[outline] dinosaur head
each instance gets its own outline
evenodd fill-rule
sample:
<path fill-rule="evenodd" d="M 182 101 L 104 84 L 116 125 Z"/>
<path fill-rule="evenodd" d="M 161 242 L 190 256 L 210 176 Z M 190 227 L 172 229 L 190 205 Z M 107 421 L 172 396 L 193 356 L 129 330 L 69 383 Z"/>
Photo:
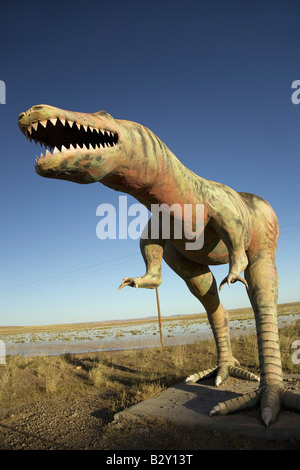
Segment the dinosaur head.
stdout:
<path fill-rule="evenodd" d="M 79 183 L 91 183 L 97 181 L 105 182 L 116 178 L 116 174 L 122 170 L 122 164 L 126 165 L 126 160 L 130 158 L 124 142 L 128 141 L 125 134 L 129 132 L 120 120 L 116 120 L 104 111 L 92 113 L 84 113 L 68 111 L 46 105 L 37 105 L 20 114 L 18 120 L 19 128 L 26 137 L 45 146 L 46 151 L 36 158 L 35 170 L 38 174 L 45 177 L 68 180 Z"/>

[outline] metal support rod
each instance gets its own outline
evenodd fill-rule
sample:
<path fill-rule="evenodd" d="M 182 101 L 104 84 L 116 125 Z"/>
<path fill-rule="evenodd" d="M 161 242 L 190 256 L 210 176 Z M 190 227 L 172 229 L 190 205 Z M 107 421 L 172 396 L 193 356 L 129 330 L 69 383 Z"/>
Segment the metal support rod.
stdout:
<path fill-rule="evenodd" d="M 163 349 L 163 336 L 162 327 L 161 316 L 160 307 L 159 298 L 158 289 L 156 286 L 156 298 L 157 302 L 158 316 L 159 324 L 160 334 L 161 346 Z"/>

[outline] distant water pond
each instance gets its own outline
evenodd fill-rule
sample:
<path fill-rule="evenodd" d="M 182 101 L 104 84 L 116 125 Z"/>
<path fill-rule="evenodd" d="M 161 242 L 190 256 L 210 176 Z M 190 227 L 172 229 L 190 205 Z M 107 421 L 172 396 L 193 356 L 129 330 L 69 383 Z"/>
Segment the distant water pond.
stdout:
<path fill-rule="evenodd" d="M 20 333 L 16 334 L 1 335 L 0 339 L 5 342 L 7 355 L 14 355 L 18 354 L 26 356 L 43 355 L 55 355 L 65 353 L 73 353 L 131 349 L 138 348 L 155 347 L 160 346 L 160 335 L 158 323 L 154 321 L 150 322 L 145 320 L 145 323 L 139 322 L 134 322 L 127 324 L 113 324 L 90 327 L 77 327 L 65 329 L 52 327 L 49 331 Z M 181 316 L 179 320 L 174 319 L 170 320 L 163 319 L 163 341 L 165 345 L 174 345 L 191 343 L 205 339 L 212 338 L 212 332 L 207 320 L 201 319 L 185 319 Z M 252 333 L 255 329 L 253 314 L 251 318 L 239 319 L 231 318 L 230 323 L 230 336 Z M 299 313 L 294 310 L 286 311 L 278 317 L 279 327 L 299 319 Z"/>

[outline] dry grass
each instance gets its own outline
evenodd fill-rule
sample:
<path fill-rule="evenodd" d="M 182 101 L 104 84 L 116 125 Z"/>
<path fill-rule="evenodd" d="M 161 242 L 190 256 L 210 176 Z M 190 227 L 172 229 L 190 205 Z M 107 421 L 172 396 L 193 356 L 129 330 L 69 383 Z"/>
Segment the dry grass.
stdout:
<path fill-rule="evenodd" d="M 115 397 L 117 402 L 125 406 L 141 400 L 181 380 L 189 374 L 215 364 L 216 357 L 214 341 L 207 340 L 189 345 L 179 345 L 166 347 L 162 350 L 158 348 L 140 349 L 116 352 L 104 352 L 85 354 L 68 354 L 57 356 L 23 357 L 17 355 L 8 357 L 6 365 L 0 366 L 0 404 L 9 406 L 10 402 L 26 402 L 33 399 L 42 399 L 50 394 L 52 398 L 66 396 L 80 399 L 87 393 L 93 393 L 97 390 L 105 391 Z M 232 340 L 233 353 L 240 359 L 243 366 L 253 371 L 259 371 L 256 335 L 245 335 Z M 292 363 L 291 358 L 293 351 L 291 347 L 293 341 L 300 338 L 300 321 L 280 329 L 280 340 L 283 368 L 286 373 L 299 373 L 299 365 Z"/>
<path fill-rule="evenodd" d="M 211 339 L 189 345 L 179 345 L 171 347 L 130 350 L 131 351 L 104 352 L 85 354 L 67 354 L 59 356 L 32 357 L 8 356 L 6 365 L 0 365 L 0 407 L 3 411 L 29 403 L 46 400 L 54 402 L 62 399 L 78 401 L 97 395 L 103 401 L 103 405 L 110 415 L 141 401 L 151 397 L 170 386 L 181 381 L 187 376 L 197 371 L 214 365 L 216 360 L 215 344 Z M 253 372 L 259 372 L 256 335 L 245 335 L 232 340 L 233 353 L 240 361 L 242 366 Z M 300 320 L 295 323 L 280 329 L 280 339 L 283 367 L 285 373 L 300 373 L 300 365 L 293 364 L 291 358 L 293 351 L 291 347 L 294 340 L 300 339 Z M 116 427 L 112 436 L 115 441 L 124 434 L 124 429 L 119 431 Z M 143 432 L 148 433 L 150 428 L 146 426 Z M 129 430 L 134 435 L 133 429 Z"/>

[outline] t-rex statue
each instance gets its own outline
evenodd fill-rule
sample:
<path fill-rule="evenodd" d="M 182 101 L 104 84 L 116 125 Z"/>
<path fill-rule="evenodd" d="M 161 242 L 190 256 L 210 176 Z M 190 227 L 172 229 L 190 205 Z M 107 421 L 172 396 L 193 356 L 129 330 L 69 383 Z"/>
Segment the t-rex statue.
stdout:
<path fill-rule="evenodd" d="M 99 182 L 111 188 L 130 194 L 151 211 L 151 204 L 180 205 L 188 204 L 195 208 L 198 203 L 204 206 L 204 244 L 197 250 L 186 250 L 186 237 L 177 238 L 172 235 L 167 239 L 146 237 L 141 239 L 141 250 L 146 266 L 146 275 L 137 278 L 126 277 L 120 287 L 157 288 L 161 282 L 161 267 L 162 259 L 185 281 L 188 287 L 205 308 L 215 339 L 217 351 L 217 367 L 197 374 L 186 379 L 194 381 L 209 374 L 215 373 L 217 386 L 225 380 L 228 375 L 254 380 L 259 380 L 255 375 L 241 368 L 232 354 L 230 342 L 228 313 L 220 302 L 217 285 L 208 265 L 229 264 L 229 273 L 220 286 L 240 281 L 245 284 L 255 316 L 260 366 L 260 383 L 256 391 L 219 404 L 211 411 L 211 415 L 224 414 L 256 406 L 260 402 L 261 417 L 266 426 L 276 419 L 281 407 L 300 412 L 300 394 L 284 390 L 277 321 L 278 278 L 275 261 L 279 229 L 276 215 L 269 204 L 256 195 L 238 192 L 222 184 L 204 179 L 186 168 L 154 133 L 140 124 L 125 120 L 117 120 L 104 111 L 85 113 L 69 111 L 46 105 L 38 105 L 19 115 L 18 122 L 20 129 L 25 136 L 48 147 L 46 152 L 36 159 L 35 171 L 43 177 L 61 179 L 83 184 Z M 195 209 L 192 221 L 195 225 Z M 244 270 L 245 280 L 240 276 Z"/>

